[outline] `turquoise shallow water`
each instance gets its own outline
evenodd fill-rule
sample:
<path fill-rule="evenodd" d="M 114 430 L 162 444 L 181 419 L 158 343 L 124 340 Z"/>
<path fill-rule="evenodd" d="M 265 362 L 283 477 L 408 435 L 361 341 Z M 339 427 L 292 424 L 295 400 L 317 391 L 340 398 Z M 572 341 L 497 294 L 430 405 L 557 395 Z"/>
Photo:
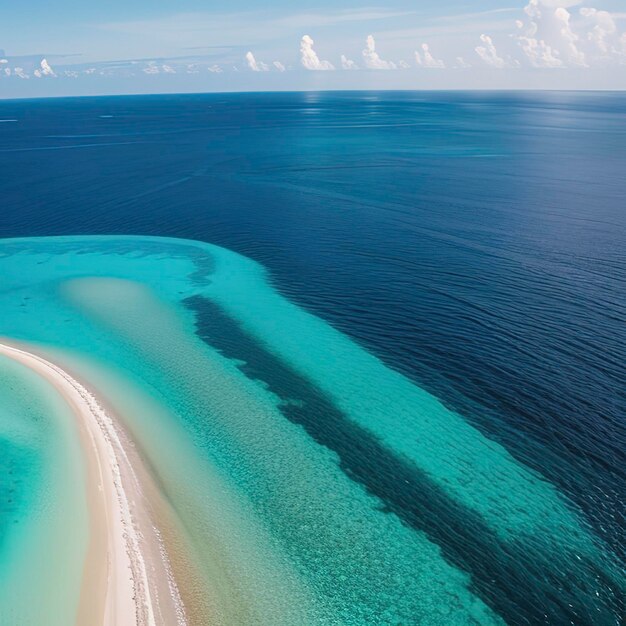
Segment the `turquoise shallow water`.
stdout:
<path fill-rule="evenodd" d="M 624 577 L 573 505 L 557 489 L 434 398 L 329 325 L 280 296 L 259 264 L 220 247 L 181 240 L 137 237 L 66 237 L 2 241 L 0 248 L 2 334 L 35 343 L 82 376 L 122 414 L 172 504 L 205 587 L 205 608 L 219 623 L 254 624 L 406 624 L 529 623 L 533 613 L 553 616 L 548 624 L 574 619 L 589 623 L 617 623 Z M 35 472 L 41 453 L 15 454 Z M 507 598 L 495 592 L 489 577 L 512 590 Z"/>
<path fill-rule="evenodd" d="M 84 553 L 87 539 L 87 524 L 82 476 L 84 471 L 72 415 L 56 392 L 27 368 L 3 356 L 0 360 L 0 496 L 0 624 L 34 626 L 45 624 L 62 626 L 74 621 L 82 574 Z M 67 540 L 70 527 L 72 540 Z"/>

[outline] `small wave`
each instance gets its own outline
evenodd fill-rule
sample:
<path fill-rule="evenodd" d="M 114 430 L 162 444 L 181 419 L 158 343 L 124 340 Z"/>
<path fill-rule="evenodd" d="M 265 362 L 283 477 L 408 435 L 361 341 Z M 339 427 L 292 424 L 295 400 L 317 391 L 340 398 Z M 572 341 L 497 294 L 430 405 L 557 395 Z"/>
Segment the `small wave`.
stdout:
<path fill-rule="evenodd" d="M 17 152 L 43 151 L 88 148 L 104 147 L 135 144 L 141 142 L 110 142 L 106 143 L 97 143 L 81 144 L 62 146 L 49 146 L 43 147 L 21 148 L 13 148 L 0 150 L 0 153 Z"/>

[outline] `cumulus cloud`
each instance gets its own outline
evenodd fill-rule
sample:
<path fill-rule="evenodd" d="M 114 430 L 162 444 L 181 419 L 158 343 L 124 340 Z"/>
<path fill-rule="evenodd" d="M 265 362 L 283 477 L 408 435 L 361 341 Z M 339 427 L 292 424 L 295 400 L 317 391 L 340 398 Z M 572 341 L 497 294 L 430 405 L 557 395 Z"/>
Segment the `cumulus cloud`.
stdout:
<path fill-rule="evenodd" d="M 556 68 L 561 67 L 565 64 L 559 57 L 560 53 L 549 45 L 545 41 L 530 37 L 521 36 L 519 38 L 520 46 L 533 67 Z"/>
<path fill-rule="evenodd" d="M 255 57 L 251 51 L 248 51 L 245 56 L 246 61 L 248 66 L 252 71 L 257 72 L 263 72 L 269 70 L 269 66 L 262 62 L 256 60 Z"/>
<path fill-rule="evenodd" d="M 415 62 L 422 68 L 444 68 L 448 66 L 458 70 L 482 66 L 501 69 L 519 67 L 521 63 L 536 68 L 594 68 L 619 64 L 626 67 L 626 34 L 621 26 L 625 13 L 613 13 L 580 3 L 585 2 L 597 3 L 591 0 L 520 0 L 519 9 L 511 18 L 516 19 L 506 40 L 497 29 L 490 35 L 490 30 L 480 31 L 480 40 L 464 49 L 455 49 L 455 43 L 442 41 L 436 53 L 450 54 L 450 62 L 435 57 L 426 43 L 421 44 L 415 53 Z M 6 59 L 0 49 L 0 76 L 41 79 L 45 77 L 74 78 L 78 75 L 98 75 L 187 74 L 249 71 L 258 72 L 284 72 L 288 69 L 281 61 L 258 61 L 252 51 L 245 53 L 245 64 L 232 58 L 232 49 L 223 49 L 220 57 L 188 56 L 161 58 L 151 61 L 143 59 L 99 63 L 95 69 L 73 62 L 66 66 L 59 57 L 52 57 L 54 70 L 42 55 L 31 55 Z M 339 67 L 345 70 L 357 70 L 364 67 L 373 70 L 395 70 L 409 67 L 405 61 L 392 61 L 381 58 L 375 38 L 369 35 L 359 61 L 342 54 Z M 308 70 L 335 70 L 330 61 L 320 59 L 314 47 L 314 40 L 308 35 L 304 35 L 300 42 L 301 65 Z M 606 77 L 619 76 L 618 72 L 606 71 Z M 498 19 L 493 28 L 501 28 L 502 20 Z M 212 64 L 214 60 L 220 61 L 220 65 Z"/>
<path fill-rule="evenodd" d="M 421 44 L 422 53 L 415 51 L 415 60 L 418 66 L 422 66 L 428 68 L 436 68 L 441 69 L 445 68 L 445 64 L 443 60 L 435 59 L 431 53 L 429 47 L 430 46 L 426 43 Z"/>
<path fill-rule="evenodd" d="M 572 30 L 570 22 L 571 15 L 567 9 L 563 7 L 559 7 L 554 10 L 554 15 L 560 29 L 559 32 L 563 42 L 564 51 L 566 56 L 572 64 L 582 66 L 587 66 L 585 55 L 578 47 L 579 36 Z"/>
<path fill-rule="evenodd" d="M 516 20 L 519 35 L 514 36 L 532 67 L 589 67 L 599 63 L 604 64 L 619 61 L 622 57 L 616 23 L 613 17 L 609 12 L 590 7 L 583 7 L 578 10 L 578 16 L 573 16 L 568 8 L 581 3 L 565 0 L 530 0 L 524 9 L 524 20 Z"/>
<path fill-rule="evenodd" d="M 317 54 L 313 48 L 314 44 L 314 40 L 308 35 L 304 35 L 301 40 L 300 50 L 301 54 L 301 64 L 308 70 L 335 70 L 334 66 L 328 61 L 324 60 L 320 60 Z"/>
<path fill-rule="evenodd" d="M 342 69 L 347 70 L 354 70 L 358 69 L 358 65 L 352 60 L 347 58 L 345 55 L 341 55 L 341 65 Z"/>
<path fill-rule="evenodd" d="M 480 40 L 484 45 L 475 47 L 476 54 L 481 58 L 483 62 L 492 67 L 500 69 L 505 67 L 507 65 L 505 59 L 499 56 L 491 37 L 485 34 L 480 34 Z"/>
<path fill-rule="evenodd" d="M 540 38 L 543 31 L 555 31 L 554 24 L 555 18 L 550 19 L 550 15 L 554 15 L 553 11 L 545 11 L 538 0 L 532 0 L 523 8 L 528 20 L 527 24 L 521 20 L 516 21 L 516 26 L 522 32 L 516 38 L 522 50 L 530 63 L 534 67 L 560 67 L 564 64 L 559 57 L 560 53 L 551 46 L 544 38 Z"/>
<path fill-rule="evenodd" d="M 391 70 L 398 69 L 395 63 L 381 59 L 379 55 L 376 51 L 376 45 L 374 37 L 372 35 L 368 35 L 366 42 L 366 47 L 362 52 L 365 64 L 368 69 Z"/>
<path fill-rule="evenodd" d="M 398 67 L 401 69 L 409 69 L 410 67 L 410 65 L 404 60 L 400 60 L 398 63 Z"/>
<path fill-rule="evenodd" d="M 579 12 L 587 21 L 593 23 L 593 26 L 587 35 L 588 40 L 595 43 L 601 53 L 605 54 L 609 53 L 611 49 L 610 44 L 611 37 L 616 33 L 617 29 L 615 22 L 611 15 L 606 11 L 583 7 Z"/>
<path fill-rule="evenodd" d="M 151 75 L 155 75 L 163 73 L 166 74 L 175 74 L 176 70 L 171 65 L 165 64 L 158 65 L 155 61 L 151 61 L 141 70 L 146 74 Z M 126 72 L 128 75 L 128 69 L 124 67 L 120 67 L 116 68 L 106 68 L 99 73 L 102 75 L 113 75 L 122 72 Z M 92 72 L 86 69 L 86 73 L 92 73 Z"/>
<path fill-rule="evenodd" d="M 161 73 L 159 68 L 156 64 L 155 62 L 149 62 L 147 66 L 141 69 L 146 74 L 152 75 Z"/>
<path fill-rule="evenodd" d="M 50 77 L 55 77 L 57 76 L 45 58 L 41 60 L 39 67 L 38 67 L 33 70 L 33 75 L 37 78 L 42 78 L 47 76 Z"/>
<path fill-rule="evenodd" d="M 55 72 L 53 70 L 46 59 L 44 58 L 43 58 L 40 63 L 40 70 L 42 75 L 45 76 L 52 76 L 52 77 L 56 76 Z"/>

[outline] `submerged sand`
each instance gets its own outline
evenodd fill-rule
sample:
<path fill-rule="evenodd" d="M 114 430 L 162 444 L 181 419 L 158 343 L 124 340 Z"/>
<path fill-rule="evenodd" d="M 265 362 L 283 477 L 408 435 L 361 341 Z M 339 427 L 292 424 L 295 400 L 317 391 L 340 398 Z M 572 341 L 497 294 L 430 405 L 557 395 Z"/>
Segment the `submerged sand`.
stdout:
<path fill-rule="evenodd" d="M 0 345 L 0 353 L 24 365 L 51 384 L 67 403 L 76 418 L 87 467 L 87 499 L 89 504 L 90 534 L 76 623 L 80 626 L 127 626 L 188 625 L 185 610 L 155 512 L 158 507 L 147 495 L 155 493 L 154 485 L 149 484 L 149 473 L 141 465 L 141 460 L 124 429 L 88 389 L 64 370 L 24 346 L 2 341 Z"/>

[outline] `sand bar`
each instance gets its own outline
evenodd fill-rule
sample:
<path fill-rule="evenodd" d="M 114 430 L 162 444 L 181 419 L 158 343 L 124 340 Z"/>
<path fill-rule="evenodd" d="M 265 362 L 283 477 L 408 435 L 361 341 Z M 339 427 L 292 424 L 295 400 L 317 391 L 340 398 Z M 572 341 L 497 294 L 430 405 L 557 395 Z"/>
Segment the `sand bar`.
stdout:
<path fill-rule="evenodd" d="M 50 383 L 62 396 L 76 417 L 87 466 L 87 498 L 90 516 L 90 542 L 86 558 L 80 604 L 77 613 L 76 625 L 131 626 L 188 626 L 185 611 L 153 510 L 139 477 L 147 475 L 145 468 L 138 467 L 138 456 L 122 427 L 87 388 L 60 367 L 20 345 L 2 339 L 0 343 L 0 353 L 26 366 Z"/>

